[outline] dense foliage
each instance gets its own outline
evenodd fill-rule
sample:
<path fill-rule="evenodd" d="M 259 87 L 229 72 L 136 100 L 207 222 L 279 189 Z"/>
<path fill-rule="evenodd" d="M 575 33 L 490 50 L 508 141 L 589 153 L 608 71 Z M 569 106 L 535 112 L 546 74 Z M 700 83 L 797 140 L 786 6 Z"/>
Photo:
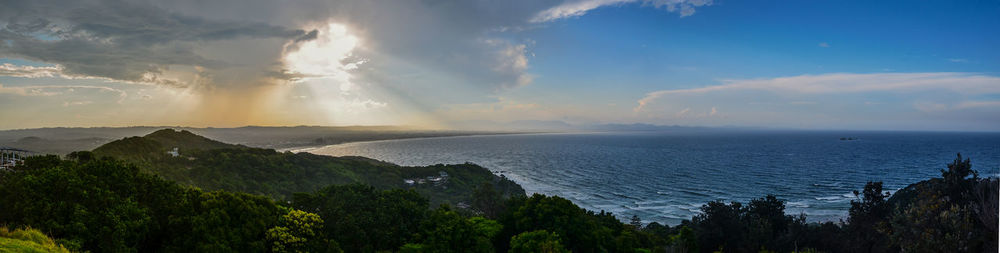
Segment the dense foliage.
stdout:
<path fill-rule="evenodd" d="M 455 205 L 472 201 L 471 193 L 486 182 L 495 187 L 494 191 L 504 196 L 524 195 L 524 190 L 517 184 L 501 176 L 496 176 L 486 169 L 473 164 L 441 165 L 414 167 L 404 167 L 360 157 L 333 157 L 302 153 L 278 152 L 272 149 L 253 148 L 219 142 L 189 132 L 164 129 L 142 137 L 131 137 L 109 143 L 94 150 L 93 155 L 100 157 L 108 156 L 138 164 L 148 172 L 173 181 L 209 190 L 222 190 L 264 195 L 279 200 L 290 200 L 291 195 L 298 192 L 310 192 L 332 184 L 342 184 L 361 183 L 381 189 L 412 188 L 429 199 L 432 205 L 447 203 Z M 447 175 L 446 179 L 434 183 L 426 178 L 445 178 L 441 175 Z M 168 154 L 176 148 L 178 155 Z M 406 183 L 406 179 L 415 180 L 412 184 Z"/>
<path fill-rule="evenodd" d="M 285 199 L 225 191 L 205 191 L 166 180 L 137 165 L 107 157 L 99 158 L 90 152 L 76 152 L 63 159 L 54 156 L 34 157 L 12 171 L 0 172 L 0 224 L 15 227 L 31 227 L 58 240 L 40 241 L 49 247 L 98 252 L 490 252 L 781 252 L 804 251 L 837 252 L 970 252 L 995 251 L 997 242 L 997 179 L 979 179 L 967 160 L 957 159 L 940 177 L 915 184 L 889 197 L 878 182 L 869 182 L 853 202 L 845 223 L 805 223 L 805 217 L 786 215 L 784 201 L 769 195 L 745 203 L 716 201 L 704 204 L 699 215 L 674 227 L 654 223 L 645 224 L 635 216 L 627 225 L 609 213 L 586 210 L 561 197 L 535 194 L 530 196 L 504 194 L 488 181 L 470 189 L 470 207 L 435 206 L 415 188 L 386 189 L 360 184 L 331 185 L 294 194 Z M 0 238 L 0 247 L 7 245 L 9 240 Z"/>
<path fill-rule="evenodd" d="M 882 232 L 888 236 L 888 242 L 879 242 L 899 250 L 913 252 L 965 251 L 972 252 L 997 252 L 998 207 L 997 198 L 998 182 L 996 178 L 979 178 L 975 170 L 972 170 L 970 161 L 959 156 L 949 165 L 947 170 L 942 170 L 942 178 L 937 178 L 911 185 L 892 197 L 908 198 L 897 201 L 890 200 L 892 211 L 891 215 L 881 218 L 888 224 Z"/>
<path fill-rule="evenodd" d="M 10 224 L 27 225 L 45 232 L 59 239 L 59 243 L 71 249 L 97 250 L 119 252 L 152 251 L 158 250 L 177 251 L 262 251 L 267 244 L 263 236 L 265 231 L 275 225 L 283 209 L 266 197 L 230 192 L 206 192 L 181 186 L 142 172 L 135 166 L 111 159 L 84 160 L 60 160 L 57 156 L 30 158 L 25 165 L 3 174 L 0 190 L 0 205 L 4 210 L 0 215 L 0 221 Z"/>
<path fill-rule="evenodd" d="M 526 245 L 538 245 L 558 251 L 564 247 L 577 251 L 630 251 L 634 248 L 654 248 L 661 240 L 651 239 L 655 236 L 619 222 L 610 214 L 587 211 L 562 198 L 539 195 L 506 199 L 501 195 L 488 193 L 496 188 L 489 186 L 480 187 L 476 195 L 495 198 L 480 202 L 499 203 L 498 220 L 476 215 L 486 213 L 478 209 L 456 211 L 446 204 L 430 210 L 427 199 L 411 189 L 381 190 L 371 186 L 356 184 L 326 187 L 310 193 L 296 194 L 288 203 L 276 202 L 267 197 L 222 191 L 206 191 L 186 187 L 144 172 L 135 165 L 108 158 L 95 159 L 90 153 L 78 152 L 65 161 L 55 156 L 30 158 L 24 165 L 2 174 L 0 186 L 0 223 L 34 227 L 59 239 L 58 243 L 70 249 L 106 252 L 184 252 L 296 252 L 364 252 L 406 250 L 425 252 L 453 252 L 460 251 L 505 252 L 511 243 L 522 249 Z M 511 240 L 517 235 L 540 230 L 550 231 L 546 236 L 527 234 L 520 240 Z"/>

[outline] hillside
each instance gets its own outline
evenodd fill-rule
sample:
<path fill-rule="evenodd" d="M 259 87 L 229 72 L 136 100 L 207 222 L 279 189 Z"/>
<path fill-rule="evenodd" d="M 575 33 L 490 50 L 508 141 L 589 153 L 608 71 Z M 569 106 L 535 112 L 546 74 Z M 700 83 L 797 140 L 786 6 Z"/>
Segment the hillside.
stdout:
<path fill-rule="evenodd" d="M 0 227 L 0 252 L 37 252 L 39 253 L 50 252 L 54 253 L 71 252 L 63 247 L 55 243 L 55 241 L 36 229 L 24 228 L 11 230 L 6 227 Z"/>
<path fill-rule="evenodd" d="M 512 181 L 494 175 L 485 168 L 472 164 L 444 165 L 405 167 L 361 157 L 333 157 L 302 153 L 278 152 L 272 149 L 263 149 L 223 143 L 188 132 L 163 129 L 142 137 L 130 137 L 108 143 L 93 150 L 93 154 L 99 157 L 108 156 L 135 163 L 148 172 L 174 181 L 208 190 L 224 190 L 266 195 L 278 200 L 286 200 L 295 192 L 309 192 L 333 184 L 363 183 L 382 189 L 411 188 L 429 198 L 432 205 L 444 203 L 468 203 L 475 188 L 487 182 L 491 183 L 506 196 L 524 196 L 524 190 Z M 177 148 L 177 155 L 169 153 Z"/>
<path fill-rule="evenodd" d="M 217 141 L 254 147 L 279 149 L 327 145 L 350 142 L 396 139 L 491 134 L 508 134 L 513 132 L 495 132 L 423 129 L 398 126 L 299 126 L 277 127 L 250 126 L 230 128 L 211 128 L 148 126 L 137 126 L 133 127 L 95 127 L 91 128 L 71 127 L 0 130 L 0 146 L 18 148 L 42 153 L 62 155 L 81 150 L 91 150 L 109 142 L 132 136 L 142 136 L 166 128 L 188 131 Z"/>

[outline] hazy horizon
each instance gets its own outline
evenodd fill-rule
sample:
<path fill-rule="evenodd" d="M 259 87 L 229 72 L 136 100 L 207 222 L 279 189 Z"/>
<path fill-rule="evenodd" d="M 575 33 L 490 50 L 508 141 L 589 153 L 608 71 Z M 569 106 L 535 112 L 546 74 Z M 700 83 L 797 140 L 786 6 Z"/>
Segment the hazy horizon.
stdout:
<path fill-rule="evenodd" d="M 792 128 L 730 125 L 712 126 L 686 125 L 665 125 L 642 123 L 608 123 L 575 125 L 560 121 L 543 121 L 543 123 L 567 123 L 562 127 L 549 127 L 534 125 L 527 125 L 515 127 L 519 121 L 503 122 L 489 122 L 500 124 L 496 127 L 432 127 L 401 125 L 251 125 L 229 126 L 197 126 L 175 125 L 151 125 L 91 126 L 49 126 L 0 129 L 0 131 L 14 131 L 52 129 L 93 129 L 106 128 L 110 129 L 141 128 L 167 129 L 171 128 L 182 129 L 229 129 L 252 128 L 332 128 L 355 131 L 448 131 L 532 133 L 542 131 L 557 133 L 564 132 L 569 133 L 592 132 L 640 131 L 645 132 L 654 131 L 667 131 L 681 129 L 701 129 L 711 131 L 799 131 L 808 132 L 812 131 L 821 132 L 911 132 L 996 133 L 1000 133 L 1000 130 L 979 130 L 923 129 L 901 128 L 897 129 L 833 128 Z"/>
<path fill-rule="evenodd" d="M 426 1 L 205 1 L 91 0 L 87 1 L 15 0 L 0 8 L 0 119 L 0 129 L 59 127 L 148 126 L 234 127 L 245 126 L 406 126 L 424 129 L 481 129 L 492 124 L 506 130 L 564 124 L 568 127 L 610 124 L 648 124 L 664 126 L 727 127 L 810 130 L 1000 131 L 1000 51 L 993 46 L 1000 44 L 1000 2 L 952 2 L 782 1 L 765 3 L 703 0 L 604 0 Z"/>

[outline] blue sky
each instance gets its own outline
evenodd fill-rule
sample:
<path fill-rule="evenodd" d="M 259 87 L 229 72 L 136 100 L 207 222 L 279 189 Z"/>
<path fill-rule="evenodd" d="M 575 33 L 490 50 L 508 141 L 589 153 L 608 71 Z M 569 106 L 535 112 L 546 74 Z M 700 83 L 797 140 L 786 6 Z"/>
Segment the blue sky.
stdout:
<path fill-rule="evenodd" d="M 26 1 L 15 10 L 0 11 L 0 107 L 0 117 L 18 119 L 0 124 L 0 128 L 62 126 L 141 125 L 241 126 L 246 125 L 407 125 L 443 128 L 465 126 L 464 122 L 507 122 L 523 120 L 565 121 L 572 124 L 641 123 L 668 125 L 725 126 L 821 129 L 1000 131 L 1000 35 L 1000 1 L 777 1 L 617 0 L 490 1 L 472 2 L 324 1 L 301 0 L 279 5 L 271 1 L 179 1 L 166 3 L 136 0 L 123 5 L 102 1 L 77 5 L 45 1 Z M 15 104 L 44 108 L 47 116 L 39 117 L 36 109 L 13 109 Z M 73 13 L 100 13 L 82 17 Z"/>
<path fill-rule="evenodd" d="M 675 14 L 635 4 L 598 8 L 581 17 L 561 20 L 542 29 L 534 30 L 526 36 L 538 42 L 533 50 L 540 55 L 533 62 L 533 69 L 553 78 L 553 83 L 568 86 L 581 81 L 594 79 L 592 75 L 580 76 L 578 72 L 597 73 L 615 80 L 635 79 L 631 83 L 636 88 L 672 87 L 676 88 L 704 86 L 722 78 L 745 79 L 844 72 L 855 73 L 899 72 L 973 72 L 996 75 L 1000 69 L 1000 50 L 994 49 L 1000 42 L 1000 8 L 996 2 L 960 5 L 952 2 L 929 3 L 925 2 L 873 3 L 866 1 L 849 2 L 795 1 L 775 2 L 726 1 L 702 8 L 694 15 L 680 18 Z"/>

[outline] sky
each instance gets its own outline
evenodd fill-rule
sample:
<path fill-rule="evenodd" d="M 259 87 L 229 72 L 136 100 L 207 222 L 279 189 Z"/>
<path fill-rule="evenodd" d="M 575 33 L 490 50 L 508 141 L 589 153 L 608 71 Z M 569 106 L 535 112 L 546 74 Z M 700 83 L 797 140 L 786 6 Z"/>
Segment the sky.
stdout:
<path fill-rule="evenodd" d="M 576 125 L 645 123 L 660 125 L 875 130 L 1000 131 L 1000 15 L 1000 1 L 734 1 L 712 0 L 425 0 L 403 1 L 363 0 L 164 0 L 0 0 L 0 129 L 48 127 L 167 125 L 210 127 L 305 125 L 402 125 L 436 128 L 528 121 L 558 121 Z"/>

